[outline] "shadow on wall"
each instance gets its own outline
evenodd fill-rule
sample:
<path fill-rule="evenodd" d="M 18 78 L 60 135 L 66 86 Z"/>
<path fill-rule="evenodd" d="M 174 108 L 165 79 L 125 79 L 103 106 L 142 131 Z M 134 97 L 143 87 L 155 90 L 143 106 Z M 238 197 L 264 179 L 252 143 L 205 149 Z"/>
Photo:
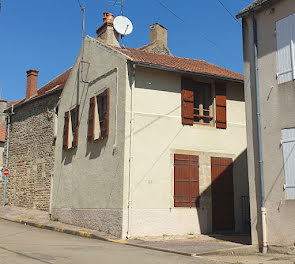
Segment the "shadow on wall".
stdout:
<path fill-rule="evenodd" d="M 198 215 L 201 233 L 204 234 L 208 232 L 208 225 L 212 227 L 212 233 L 207 235 L 223 240 L 245 244 L 251 244 L 250 229 L 250 216 L 249 195 L 247 166 L 247 150 L 244 150 L 233 162 L 232 159 L 226 158 L 211 157 L 211 185 L 201 193 L 199 197 L 195 200 Z M 209 209 L 208 217 L 204 219 L 204 209 Z M 209 224 L 211 220 L 212 225 Z"/>

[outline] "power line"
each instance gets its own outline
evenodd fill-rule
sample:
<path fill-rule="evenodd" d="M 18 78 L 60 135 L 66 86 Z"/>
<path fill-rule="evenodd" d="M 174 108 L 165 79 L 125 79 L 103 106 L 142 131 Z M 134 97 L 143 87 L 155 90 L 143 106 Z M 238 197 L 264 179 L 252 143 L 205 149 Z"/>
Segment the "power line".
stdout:
<path fill-rule="evenodd" d="M 174 16 L 179 20 L 184 23 L 186 22 L 181 18 L 167 6 L 164 4 L 159 0 L 154 0 L 167 10 Z M 201 34 L 200 36 L 208 42 L 215 46 L 215 47 L 219 48 L 217 44 L 206 37 L 204 34 L 200 33 Z M 222 47 L 221 49 L 223 50 Z"/>
<path fill-rule="evenodd" d="M 183 22 L 185 21 L 176 14 L 169 8 L 159 0 L 156 0 L 160 5 L 166 9 L 173 15 L 181 21 Z"/>
<path fill-rule="evenodd" d="M 80 0 L 77 0 L 77 1 L 79 5 L 81 10 L 82 10 L 82 6 L 80 2 Z"/>
<path fill-rule="evenodd" d="M 221 1 L 222 0 L 217 0 L 221 5 L 227 12 L 234 20 L 239 26 L 241 26 L 240 22 L 235 18 L 233 14 L 229 11 Z"/>

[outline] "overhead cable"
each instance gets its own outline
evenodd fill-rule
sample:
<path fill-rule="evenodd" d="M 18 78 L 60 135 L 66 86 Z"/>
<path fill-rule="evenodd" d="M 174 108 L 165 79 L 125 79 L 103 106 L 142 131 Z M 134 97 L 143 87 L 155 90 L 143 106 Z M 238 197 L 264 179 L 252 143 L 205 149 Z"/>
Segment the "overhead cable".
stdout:
<path fill-rule="evenodd" d="M 221 5 L 227 12 L 234 20 L 239 26 L 242 26 L 240 23 L 234 16 L 225 6 L 221 1 L 222 0 L 217 0 Z"/>

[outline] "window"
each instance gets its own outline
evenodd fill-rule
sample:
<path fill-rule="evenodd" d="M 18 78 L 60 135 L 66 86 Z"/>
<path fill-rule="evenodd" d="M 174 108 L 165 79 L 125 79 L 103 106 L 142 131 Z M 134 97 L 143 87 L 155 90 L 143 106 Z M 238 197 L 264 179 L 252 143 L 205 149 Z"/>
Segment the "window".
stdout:
<path fill-rule="evenodd" d="M 211 84 L 205 83 L 198 82 L 194 83 L 194 122 L 200 123 L 203 124 L 212 124 L 213 126 L 213 118 L 212 99 L 211 92 L 212 94 L 211 88 Z"/>
<path fill-rule="evenodd" d="M 295 199 L 295 128 L 292 128 L 288 129 L 284 129 L 281 131 L 282 137 L 282 141 L 281 141 L 283 149 L 284 166 L 285 182 L 284 188 L 286 192 L 286 199 Z"/>
<path fill-rule="evenodd" d="M 185 125 L 192 125 L 196 123 L 208 125 L 214 125 L 213 103 L 213 96 L 212 85 L 208 83 L 196 82 L 192 78 L 186 77 L 182 77 L 182 90 L 181 94 L 182 98 L 182 123 Z M 216 104 L 216 128 L 226 129 L 226 84 L 222 82 L 215 82 Z"/>
<path fill-rule="evenodd" d="M 295 36 L 295 14 L 287 17 L 283 19 L 276 22 L 277 49 L 278 71 L 277 76 L 279 84 L 287 82 L 295 79 L 295 64 L 294 66 L 295 60 L 294 48 Z"/>
<path fill-rule="evenodd" d="M 199 198 L 199 157 L 192 155 L 174 154 L 174 207 L 194 207 L 198 206 Z"/>
<path fill-rule="evenodd" d="M 76 107 L 69 111 L 65 112 L 64 121 L 64 126 L 63 145 L 63 149 L 67 149 L 76 148 L 78 144 L 78 140 L 79 122 L 79 105 L 76 106 Z"/>
<path fill-rule="evenodd" d="M 90 98 L 89 114 L 88 121 L 88 140 L 90 141 L 99 139 L 108 136 L 109 126 L 109 89 L 106 89 L 104 92 L 94 97 Z"/>

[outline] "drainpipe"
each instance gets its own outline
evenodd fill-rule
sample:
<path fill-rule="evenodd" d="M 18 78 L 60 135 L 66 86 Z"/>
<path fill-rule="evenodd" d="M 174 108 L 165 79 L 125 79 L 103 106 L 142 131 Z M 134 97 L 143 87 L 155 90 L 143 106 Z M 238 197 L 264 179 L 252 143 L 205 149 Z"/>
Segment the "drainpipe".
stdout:
<path fill-rule="evenodd" d="M 6 159 L 5 168 L 8 168 L 9 154 L 10 137 L 11 119 L 11 115 L 15 114 L 14 113 L 13 111 L 14 107 L 12 104 L 11 111 L 7 113 L 7 134 L 6 151 Z M 3 207 L 5 207 L 6 198 L 7 186 L 8 178 L 9 177 L 5 176 L 4 188 L 3 197 Z"/>
<path fill-rule="evenodd" d="M 257 25 L 256 20 L 254 16 L 254 12 L 251 12 L 252 21 L 253 25 L 254 53 L 255 83 L 256 97 L 257 119 L 258 144 L 259 160 L 259 172 L 260 176 L 261 196 L 261 212 L 262 226 L 262 230 L 263 244 L 262 253 L 266 254 L 268 249 L 267 245 L 266 222 L 266 213 L 265 202 L 264 185 L 263 162 L 262 149 L 261 126 L 260 102 L 259 99 L 260 98 L 259 91 L 259 85 L 258 62 L 258 52 L 257 29 Z"/>
<path fill-rule="evenodd" d="M 133 150 L 134 122 L 134 111 L 133 113 L 134 105 L 134 95 L 135 79 L 135 75 L 136 65 L 132 63 L 132 72 L 131 97 L 130 112 L 131 116 L 130 125 L 130 141 L 129 162 L 129 177 L 128 198 L 128 219 L 127 234 L 126 238 L 129 239 L 131 236 L 131 229 L 132 203 L 132 186 L 133 166 Z"/>

